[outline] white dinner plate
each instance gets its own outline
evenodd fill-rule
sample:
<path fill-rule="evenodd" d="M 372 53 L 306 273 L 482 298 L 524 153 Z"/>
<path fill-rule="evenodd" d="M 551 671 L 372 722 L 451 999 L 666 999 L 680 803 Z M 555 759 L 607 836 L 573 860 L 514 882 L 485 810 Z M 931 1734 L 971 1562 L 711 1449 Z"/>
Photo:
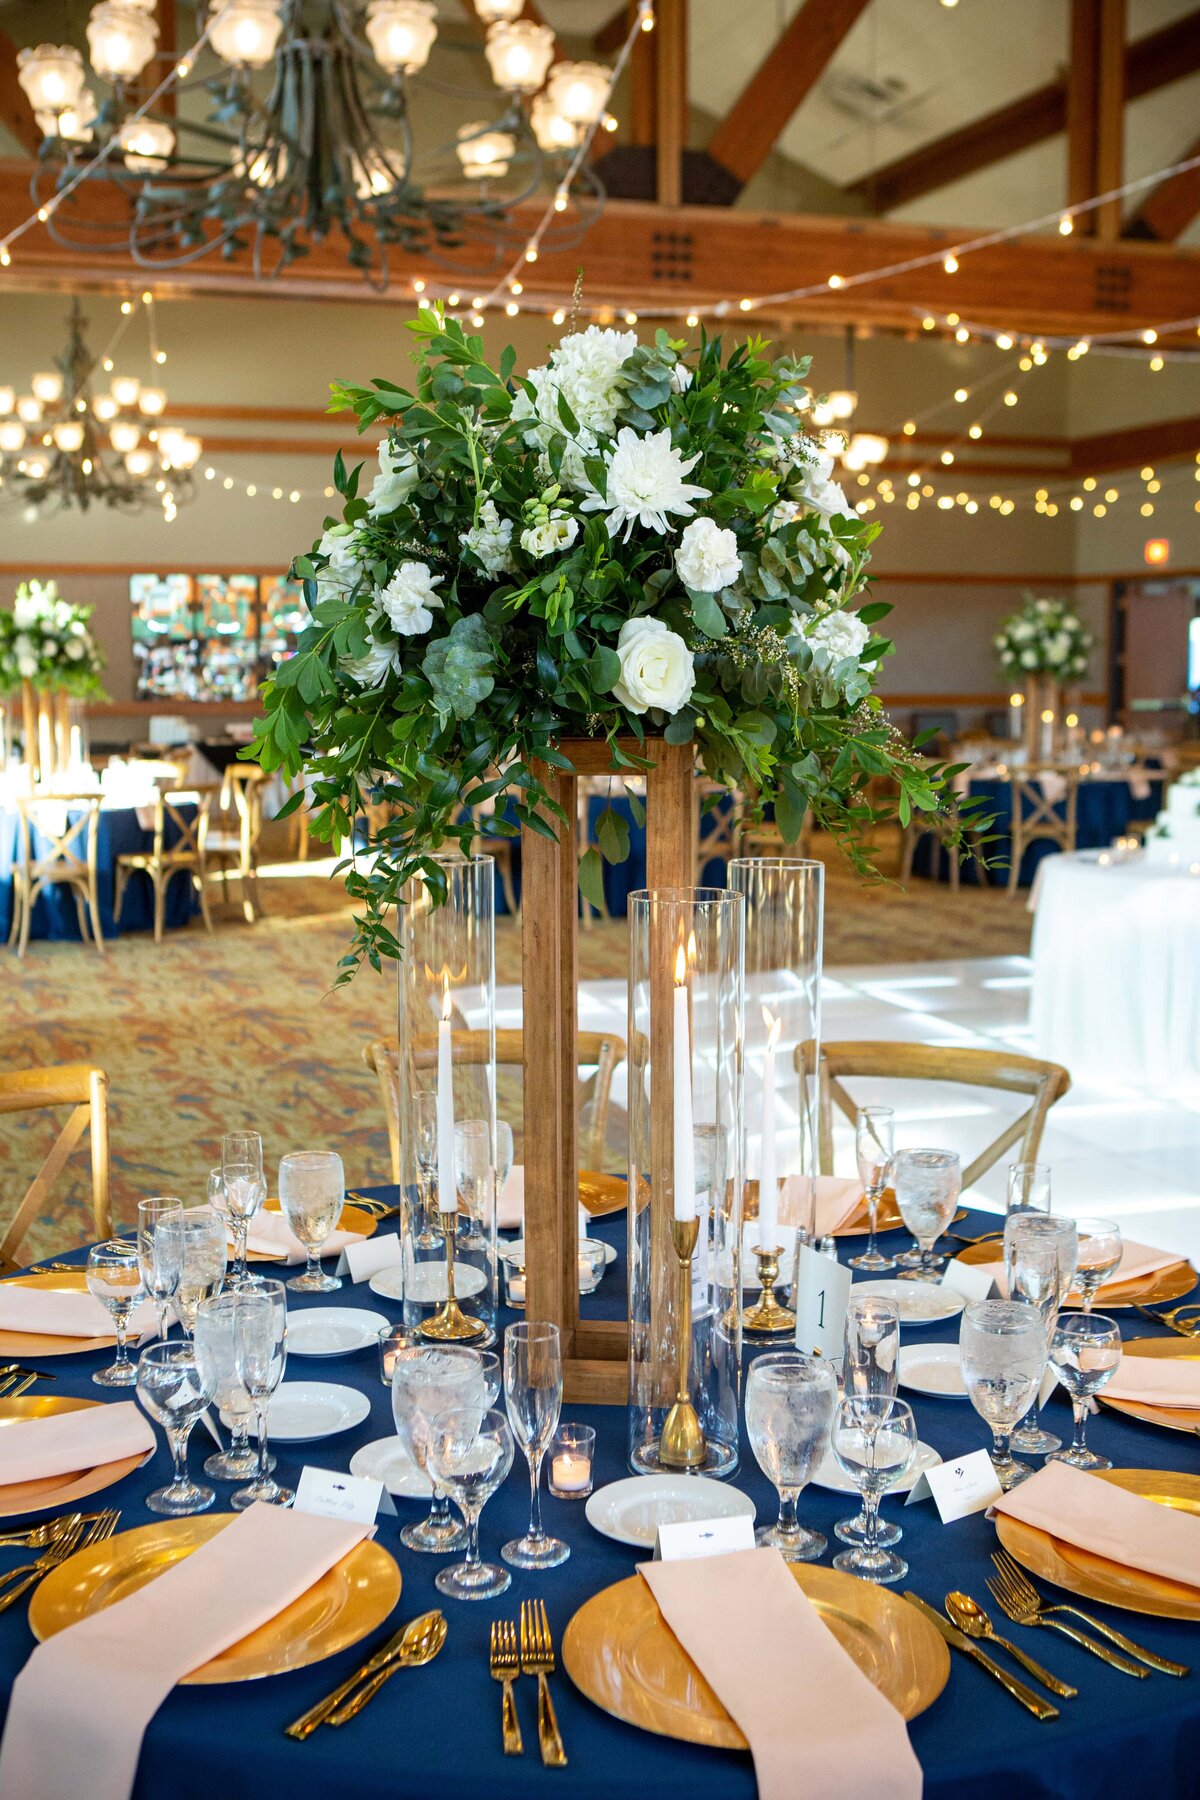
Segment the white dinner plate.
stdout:
<path fill-rule="evenodd" d="M 430 1482 L 410 1456 L 398 1436 L 373 1441 L 356 1451 L 350 1460 L 350 1474 L 382 1482 L 388 1493 L 394 1497 L 428 1499 L 433 1492 Z"/>
<path fill-rule="evenodd" d="M 668 1523 L 740 1516 L 755 1518 L 755 1505 L 749 1497 L 724 1483 L 704 1476 L 653 1475 L 620 1480 L 595 1491 L 586 1501 L 585 1514 L 589 1523 L 600 1533 L 618 1542 L 652 1550 L 658 1526 Z"/>
<path fill-rule="evenodd" d="M 379 1333 L 390 1326 L 391 1321 L 377 1312 L 345 1307 L 312 1307 L 288 1313 L 288 1354 L 315 1358 L 338 1357 L 376 1346 Z"/>
<path fill-rule="evenodd" d="M 521 1263 L 524 1259 L 524 1238 L 518 1238 L 514 1240 L 501 1240 L 501 1255 L 504 1259 Z M 610 1266 L 617 1260 L 617 1252 L 614 1246 L 604 1240 L 597 1239 L 593 1240 L 604 1244 L 605 1266 Z"/>
<path fill-rule="evenodd" d="M 268 1407 L 268 1433 L 272 1442 L 307 1442 L 325 1438 L 353 1428 L 370 1416 L 370 1401 L 366 1395 L 346 1386 L 307 1381 L 291 1382 L 284 1381 L 271 1398 Z M 223 1408 L 219 1417 L 228 1428 L 232 1425 L 228 1415 Z M 249 1427 L 251 1435 L 257 1435 L 253 1419 Z"/>
<path fill-rule="evenodd" d="M 392 1264 L 371 1277 L 368 1283 L 370 1291 L 381 1297 L 397 1301 L 408 1299 L 418 1304 L 439 1304 L 448 1298 L 445 1261 L 430 1259 L 411 1264 L 406 1272 L 402 1265 Z M 485 1273 L 474 1265 L 455 1260 L 455 1290 L 457 1299 L 467 1299 L 481 1292 L 486 1286 Z"/>
<path fill-rule="evenodd" d="M 960 1314 L 965 1304 L 964 1297 L 936 1283 L 911 1281 L 902 1279 L 877 1279 L 854 1282 L 851 1291 L 851 1297 L 869 1294 L 896 1302 L 901 1324 L 922 1325 L 943 1322 Z"/>
<path fill-rule="evenodd" d="M 810 1484 L 832 1491 L 856 1495 L 858 1489 L 838 1463 L 831 1448 L 827 1448 L 825 1455 L 810 1477 Z M 885 1492 L 905 1494 L 909 1492 L 924 1471 L 941 1463 L 944 1458 L 931 1446 L 919 1440 L 913 1462 L 905 1475 Z"/>
<path fill-rule="evenodd" d="M 930 1343 L 901 1346 L 898 1359 L 898 1381 L 901 1386 L 932 1397 L 965 1397 L 966 1391 L 962 1376 L 959 1345 L 952 1343 Z"/>

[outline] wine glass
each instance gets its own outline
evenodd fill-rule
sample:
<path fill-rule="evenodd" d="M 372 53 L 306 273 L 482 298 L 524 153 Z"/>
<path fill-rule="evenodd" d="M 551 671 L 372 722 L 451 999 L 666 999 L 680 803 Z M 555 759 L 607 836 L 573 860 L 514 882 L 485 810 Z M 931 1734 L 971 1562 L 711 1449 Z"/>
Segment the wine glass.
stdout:
<path fill-rule="evenodd" d="M 152 1492 L 144 1502 L 151 1511 L 169 1516 L 195 1514 L 211 1506 L 216 1496 L 212 1488 L 188 1480 L 186 1469 L 187 1442 L 194 1425 L 214 1396 L 190 1346 L 160 1342 L 148 1346 L 139 1357 L 136 1373 L 136 1394 L 146 1412 L 163 1427 L 173 1457 L 173 1478 L 169 1485 Z"/>
<path fill-rule="evenodd" d="M 144 1291 L 154 1302 L 157 1313 L 159 1339 L 167 1337 L 167 1315 L 170 1301 L 178 1284 L 180 1272 L 179 1242 L 177 1236 L 170 1233 L 160 1236 L 158 1228 L 162 1220 L 182 1212 L 182 1201 L 176 1197 L 155 1197 L 139 1201 L 137 1238 L 139 1267 Z"/>
<path fill-rule="evenodd" d="M 414 1233 L 414 1244 L 421 1249 L 435 1249 L 440 1240 L 432 1225 L 431 1214 L 436 1211 L 434 1196 L 437 1160 L 437 1093 L 431 1089 L 416 1089 L 411 1096 L 412 1116 L 418 1172 L 418 1228 Z"/>
<path fill-rule="evenodd" d="M 1119 1226 L 1113 1221 L 1097 1218 L 1077 1219 L 1078 1253 L 1075 1285 L 1081 1293 L 1083 1313 L 1090 1313 L 1098 1290 L 1116 1271 L 1121 1261 L 1122 1239 Z"/>
<path fill-rule="evenodd" d="M 270 1398 L 280 1385 L 286 1363 L 287 1317 L 285 1284 L 275 1280 L 260 1280 L 252 1287 L 233 1291 L 237 1305 L 233 1321 L 234 1355 L 237 1378 L 253 1402 L 258 1440 L 258 1471 L 252 1483 L 230 1496 L 231 1509 L 241 1511 L 258 1501 L 285 1506 L 293 1501 L 295 1492 L 279 1485 L 270 1474 L 268 1447 L 268 1411 Z"/>
<path fill-rule="evenodd" d="M 879 1544 L 878 1515 L 882 1495 L 910 1469 L 916 1450 L 917 1430 L 911 1407 L 903 1401 L 879 1392 L 847 1396 L 837 1408 L 830 1437 L 836 1461 L 860 1490 L 867 1525 L 863 1543 L 838 1553 L 833 1559 L 833 1567 L 877 1584 L 892 1584 L 908 1573 L 907 1561 Z"/>
<path fill-rule="evenodd" d="M 204 1299 L 196 1307 L 193 1328 L 193 1343 L 197 1361 L 207 1386 L 211 1389 L 215 1403 L 230 1420 L 231 1448 L 209 1456 L 204 1465 L 205 1475 L 222 1480 L 245 1481 L 255 1477 L 259 1467 L 259 1455 L 249 1443 L 249 1425 L 254 1416 L 254 1404 L 237 1374 L 234 1327 L 239 1295 L 237 1291 Z M 275 1457 L 267 1456 L 268 1473 L 275 1467 Z"/>
<path fill-rule="evenodd" d="M 235 1288 L 243 1286 L 251 1279 L 246 1264 L 246 1238 L 250 1221 L 261 1207 L 266 1196 L 266 1186 L 263 1168 L 261 1135 L 256 1132 L 235 1132 L 225 1134 L 222 1140 L 222 1157 L 219 1183 L 215 1185 L 210 1177 L 209 1202 L 227 1217 L 234 1244 L 234 1266 L 230 1285 Z"/>
<path fill-rule="evenodd" d="M 198 1305 L 223 1289 L 227 1267 L 227 1232 L 225 1220 L 209 1206 L 182 1208 L 161 1222 L 157 1229 L 158 1236 L 171 1246 L 171 1255 L 178 1255 L 179 1273 L 173 1298 L 174 1309 L 185 1332 L 192 1336 Z"/>
<path fill-rule="evenodd" d="M 504 1401 L 513 1436 L 528 1461 L 531 1486 L 530 1520 L 526 1536 L 506 1542 L 500 1551 L 504 1561 L 523 1570 L 540 1570 L 559 1565 L 570 1556 L 570 1547 L 563 1541 L 546 1535 L 541 1522 L 540 1478 L 543 1461 L 559 1422 L 563 1393 L 563 1372 L 559 1329 L 555 1324 L 526 1320 L 506 1327 L 504 1342 Z"/>
<path fill-rule="evenodd" d="M 902 1273 L 901 1279 L 937 1281 L 944 1258 L 933 1253 L 937 1239 L 953 1218 L 961 1186 L 961 1162 L 957 1153 L 938 1149 L 916 1149 L 897 1152 L 893 1164 L 893 1184 L 902 1217 L 919 1244 L 920 1256 L 916 1264 Z"/>
<path fill-rule="evenodd" d="M 478 1541 L 479 1516 L 485 1503 L 502 1483 L 511 1468 L 514 1455 L 513 1438 L 504 1414 L 470 1405 L 439 1413 L 432 1423 L 427 1449 L 430 1475 L 451 1494 L 462 1513 L 466 1528 L 466 1557 L 462 1563 L 440 1571 L 434 1581 L 439 1591 L 449 1597 L 466 1600 L 489 1599 L 504 1593 L 512 1582 L 508 1569 L 480 1560 Z"/>
<path fill-rule="evenodd" d="M 1051 1170 L 1049 1165 L 1033 1162 L 1017 1162 L 1007 1166 L 1006 1215 L 1023 1212 L 1049 1213 L 1051 1206 Z"/>
<path fill-rule="evenodd" d="M 760 1354 L 751 1365 L 746 1383 L 745 1416 L 747 1435 L 757 1461 L 780 1495 L 777 1523 L 757 1530 L 756 1543 L 777 1548 L 786 1561 L 811 1561 L 823 1554 L 828 1545 L 824 1535 L 798 1524 L 797 1499 L 826 1448 L 838 1395 L 833 1367 L 822 1358 L 791 1352 Z"/>
<path fill-rule="evenodd" d="M 311 1293 L 325 1293 L 339 1290 L 343 1284 L 339 1278 L 321 1270 L 320 1251 L 341 1218 L 345 1195 L 344 1171 L 341 1156 L 328 1150 L 288 1153 L 281 1158 L 279 1169 L 279 1197 L 282 1210 L 292 1231 L 306 1249 L 308 1262 L 303 1273 L 290 1279 L 287 1284 L 292 1290 Z"/>
<path fill-rule="evenodd" d="M 497 1191 L 491 1122 L 483 1118 L 456 1121 L 454 1128 L 455 1179 L 459 1205 L 458 1232 L 460 1240 L 472 1241 L 482 1235 L 485 1221 L 491 1222 Z"/>
<path fill-rule="evenodd" d="M 393 1419 L 400 1440 L 418 1466 L 432 1480 L 434 1495 L 430 1513 L 423 1521 L 403 1527 L 399 1538 L 411 1550 L 439 1555 L 466 1547 L 467 1534 L 451 1517 L 448 1497 L 434 1478 L 427 1462 L 427 1445 L 431 1422 L 439 1413 L 474 1404 L 485 1410 L 498 1400 L 500 1379 L 499 1360 L 494 1353 L 481 1353 L 466 1347 L 420 1345 L 399 1348 L 394 1357 L 391 1388 Z"/>
<path fill-rule="evenodd" d="M 1032 1303 L 1043 1318 L 1048 1348 L 1057 1317 L 1073 1281 L 1077 1254 L 1077 1241 L 1074 1220 L 1021 1209 L 1009 1214 L 1005 1228 L 1004 1241 L 1008 1298 Z M 1060 1447 L 1060 1439 L 1040 1426 L 1040 1390 L 1027 1417 L 1013 1434 L 1012 1448 L 1024 1454 L 1045 1454 Z"/>
<path fill-rule="evenodd" d="M 858 1109 L 855 1139 L 858 1173 L 863 1186 L 868 1208 L 869 1232 L 866 1250 L 849 1259 L 850 1266 L 878 1273 L 895 1268 L 897 1259 L 885 1255 L 876 1248 L 876 1230 L 878 1206 L 890 1178 L 894 1152 L 894 1111 L 886 1107 L 871 1106 Z"/>
<path fill-rule="evenodd" d="M 874 1295 L 857 1295 L 852 1294 L 848 1304 L 844 1331 L 843 1392 L 846 1397 L 874 1395 L 896 1397 L 900 1327 L 896 1303 Z M 866 1541 L 868 1522 L 865 1506 L 855 1517 L 835 1524 L 835 1535 L 844 1543 L 861 1544 Z M 875 1543 L 886 1548 L 899 1541 L 903 1532 L 897 1524 L 877 1520 Z"/>
<path fill-rule="evenodd" d="M 1075 1430 L 1071 1446 L 1053 1451 L 1046 1461 L 1060 1461 L 1083 1470 L 1099 1470 L 1113 1468 L 1111 1460 L 1088 1449 L 1086 1445 L 1086 1424 L 1090 1401 L 1111 1379 L 1122 1358 L 1120 1326 L 1109 1316 L 1086 1312 L 1060 1314 L 1051 1340 L 1050 1357 L 1059 1378 L 1072 1400 Z"/>
<path fill-rule="evenodd" d="M 970 1303 L 964 1311 L 960 1331 L 960 1355 L 964 1386 L 975 1410 L 991 1426 L 994 1442 L 992 1461 L 1002 1489 L 1009 1490 L 1033 1471 L 1012 1457 L 1010 1443 L 1013 1428 L 1027 1412 L 1037 1394 L 1045 1368 L 1047 1352 L 1044 1322 L 1035 1308 L 1019 1300 L 986 1300 Z"/>
<path fill-rule="evenodd" d="M 496 1120 L 496 1178 L 495 1191 L 498 1203 L 514 1163 L 514 1141 L 512 1125 L 504 1120 Z"/>
<path fill-rule="evenodd" d="M 116 1357 L 110 1366 L 91 1375 L 93 1383 L 104 1386 L 125 1387 L 136 1385 L 137 1372 L 127 1353 L 127 1333 L 133 1309 L 142 1294 L 142 1283 L 137 1243 L 129 1240 L 114 1239 L 92 1246 L 87 1259 L 86 1280 L 89 1292 L 103 1305 L 113 1318 L 116 1341 Z"/>

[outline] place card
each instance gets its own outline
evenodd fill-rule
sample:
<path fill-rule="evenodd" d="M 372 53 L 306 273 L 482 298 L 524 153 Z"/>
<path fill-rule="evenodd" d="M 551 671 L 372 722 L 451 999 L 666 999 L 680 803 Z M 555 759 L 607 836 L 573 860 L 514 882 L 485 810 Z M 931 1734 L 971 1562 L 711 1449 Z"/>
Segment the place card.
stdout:
<path fill-rule="evenodd" d="M 751 1517 L 740 1515 L 709 1520 L 683 1520 L 660 1524 L 656 1533 L 653 1560 L 662 1561 L 689 1560 L 755 1548 L 754 1522 Z"/>
<path fill-rule="evenodd" d="M 942 1276 L 942 1285 L 954 1292 L 960 1294 L 968 1301 L 984 1300 L 998 1294 L 992 1267 L 986 1264 L 970 1264 L 956 1258 L 948 1263 Z"/>
<path fill-rule="evenodd" d="M 347 1522 L 373 1524 L 379 1514 L 395 1516 L 396 1508 L 382 1481 L 305 1465 L 298 1480 L 293 1508 L 297 1511 L 340 1519 Z"/>
<path fill-rule="evenodd" d="M 939 1464 L 922 1472 L 906 1499 L 906 1506 L 927 1498 L 933 1498 L 942 1522 L 948 1523 L 984 1510 L 1001 1497 L 1003 1490 L 987 1449 L 980 1449 L 961 1458 Z"/>
<path fill-rule="evenodd" d="M 398 1232 L 374 1237 L 346 1246 L 339 1257 L 335 1270 L 338 1276 L 348 1275 L 355 1284 L 365 1281 L 386 1267 L 400 1264 L 402 1260 L 401 1240 Z"/>
<path fill-rule="evenodd" d="M 852 1285 L 851 1269 L 829 1258 L 811 1245 L 801 1244 L 798 1250 L 795 1282 L 790 1301 L 796 1315 L 795 1343 L 798 1350 L 807 1354 L 817 1353 L 834 1359 L 842 1356 L 846 1313 Z"/>

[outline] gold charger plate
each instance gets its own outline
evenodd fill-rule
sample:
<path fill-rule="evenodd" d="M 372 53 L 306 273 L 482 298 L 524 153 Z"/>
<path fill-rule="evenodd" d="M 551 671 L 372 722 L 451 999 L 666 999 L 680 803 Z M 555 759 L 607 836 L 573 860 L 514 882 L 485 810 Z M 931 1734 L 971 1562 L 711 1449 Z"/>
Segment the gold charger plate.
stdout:
<path fill-rule="evenodd" d="M 1168 1408 L 1109 1397 L 1102 1390 L 1098 1397 L 1105 1406 L 1115 1411 L 1161 1427 L 1193 1433 L 1200 1432 L 1200 1408 L 1172 1407 Z M 1123 1344 L 1124 1355 L 1200 1361 L 1200 1338 L 1194 1340 L 1173 1337 L 1165 1339 L 1136 1339 Z"/>
<path fill-rule="evenodd" d="M 251 1680 L 282 1673 L 320 1661 L 361 1640 L 387 1618 L 400 1598 L 401 1573 L 390 1553 L 370 1539 L 358 1545 L 299 1598 L 270 1620 L 182 1679 L 185 1685 L 204 1685 Z M 55 1569 L 38 1586 L 29 1607 L 29 1625 L 39 1642 L 129 1595 L 203 1545 L 234 1521 L 235 1514 L 167 1520 L 128 1531 L 77 1553 Z"/>
<path fill-rule="evenodd" d="M 591 1217 L 600 1217 L 626 1210 L 628 1199 L 628 1183 L 624 1178 L 587 1170 L 580 1170 L 578 1180 L 579 1200 Z"/>
<path fill-rule="evenodd" d="M 1113 1562 L 1001 1513 L 995 1519 L 998 1538 L 1005 1549 L 1029 1572 L 1083 1597 L 1144 1614 L 1200 1621 L 1200 1585 L 1192 1586 Z M 1098 1478 L 1133 1494 L 1200 1516 L 1200 1476 L 1171 1471 L 1121 1469 L 1097 1473 Z"/>
<path fill-rule="evenodd" d="M 346 1204 L 335 1227 L 337 1231 L 354 1232 L 366 1238 L 375 1234 L 378 1221 L 373 1213 L 362 1208 Z M 284 1260 L 283 1256 L 249 1250 L 247 1254 L 247 1263 L 278 1263 Z M 269 1199 L 264 1204 L 264 1210 L 277 1214 L 282 1211 L 278 1199 Z"/>
<path fill-rule="evenodd" d="M 87 1469 L 0 1486 L 0 1518 L 31 1517 L 42 1512 L 71 1508 L 75 1502 L 113 1485 L 145 1463 L 154 1452 L 150 1451 Z M 0 1427 L 18 1420 L 40 1418 L 89 1408 L 104 1402 L 61 1396 L 29 1396 L 0 1401 Z"/>
<path fill-rule="evenodd" d="M 643 1578 L 635 1576 L 612 1585 L 591 1598 L 573 1616 L 562 1639 L 562 1664 L 578 1689 L 602 1709 L 631 1724 L 676 1739 L 718 1748 L 747 1749 L 747 1740 L 667 1626 Z M 906 1720 L 926 1709 L 944 1689 L 949 1672 L 949 1650 L 936 1630 L 898 1596 L 832 1569 L 789 1564 L 790 1571 L 844 1649 Z"/>
<path fill-rule="evenodd" d="M 1101 1290 L 1093 1304 L 1097 1311 L 1121 1310 L 1140 1304 L 1155 1304 L 1184 1297 L 1197 1285 L 1197 1273 L 1187 1261 L 1180 1261 L 1126 1281 L 1113 1283 L 1111 1295 Z M 965 1245 L 958 1253 L 959 1260 L 966 1263 L 1003 1262 L 1003 1239 L 998 1237 L 984 1244 Z"/>
<path fill-rule="evenodd" d="M 113 1334 L 92 1338 L 38 1334 L 0 1330 L 0 1360 L 18 1360 L 23 1357 L 34 1358 L 55 1357 L 111 1349 L 117 1341 Z M 41 1271 L 7 1280 L 4 1285 L 77 1293 L 87 1291 L 86 1272 L 82 1266 L 76 1271 L 65 1272 Z"/>

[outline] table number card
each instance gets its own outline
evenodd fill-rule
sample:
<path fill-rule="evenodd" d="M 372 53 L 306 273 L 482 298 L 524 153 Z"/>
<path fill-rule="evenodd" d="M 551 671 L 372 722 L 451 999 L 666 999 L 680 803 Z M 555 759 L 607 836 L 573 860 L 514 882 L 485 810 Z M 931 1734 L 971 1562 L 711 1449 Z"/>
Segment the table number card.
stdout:
<path fill-rule="evenodd" d="M 707 1520 L 683 1520 L 661 1524 L 656 1533 L 653 1561 L 688 1560 L 755 1548 L 753 1519 L 745 1515 Z"/>
<path fill-rule="evenodd" d="M 851 1270 L 822 1254 L 810 1245 L 800 1244 L 798 1251 L 796 1278 L 791 1300 L 797 1319 L 795 1335 L 796 1348 L 807 1355 L 816 1352 L 833 1359 L 842 1356 L 845 1320 L 852 1281 Z"/>
<path fill-rule="evenodd" d="M 1003 1491 L 987 1449 L 981 1449 L 951 1462 L 944 1462 L 923 1472 L 908 1495 L 906 1505 L 932 1497 L 944 1524 L 984 1510 L 1000 1498 Z"/>
<path fill-rule="evenodd" d="M 367 1524 L 375 1521 L 378 1515 L 395 1516 L 396 1509 L 391 1497 L 381 1481 L 305 1465 L 298 1480 L 293 1508 L 297 1511 L 340 1519 L 346 1522 Z"/>
<path fill-rule="evenodd" d="M 389 1233 L 346 1246 L 339 1257 L 335 1271 L 338 1276 L 348 1275 L 355 1284 L 365 1281 L 386 1267 L 400 1264 L 402 1260 L 401 1241 L 398 1233 Z"/>

